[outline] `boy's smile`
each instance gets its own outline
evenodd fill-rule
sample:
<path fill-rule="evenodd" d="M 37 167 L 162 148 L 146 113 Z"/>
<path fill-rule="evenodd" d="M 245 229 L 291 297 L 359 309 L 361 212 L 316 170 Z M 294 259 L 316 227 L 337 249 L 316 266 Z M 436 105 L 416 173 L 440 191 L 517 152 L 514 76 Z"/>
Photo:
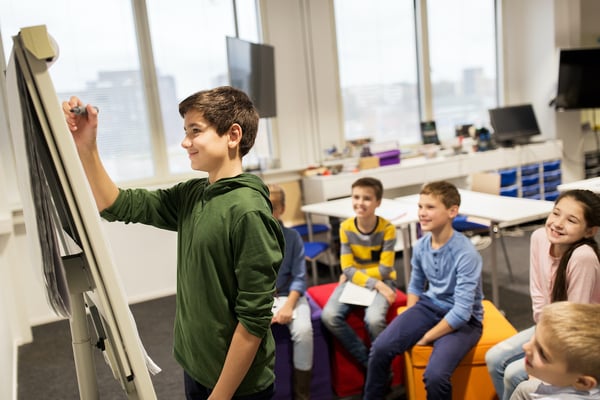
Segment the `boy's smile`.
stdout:
<path fill-rule="evenodd" d="M 370 217 L 375 215 L 376 208 L 380 206 L 381 201 L 376 199 L 374 188 L 357 186 L 352 189 L 352 203 L 353 209 L 355 213 L 358 218 L 363 218 Z"/>

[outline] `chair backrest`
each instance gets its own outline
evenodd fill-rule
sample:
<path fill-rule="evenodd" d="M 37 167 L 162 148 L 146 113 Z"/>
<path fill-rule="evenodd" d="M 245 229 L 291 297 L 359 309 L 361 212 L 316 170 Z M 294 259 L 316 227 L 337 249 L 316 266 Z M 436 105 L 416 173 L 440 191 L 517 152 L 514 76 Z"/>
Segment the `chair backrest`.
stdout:
<path fill-rule="evenodd" d="M 301 211 L 302 201 L 302 193 L 299 179 L 292 181 L 277 183 L 285 192 L 286 204 L 285 211 L 281 217 L 281 219 L 285 226 L 289 227 L 306 223 L 305 214 Z"/>
<path fill-rule="evenodd" d="M 473 191 L 491 194 L 500 195 L 500 184 L 501 176 L 496 172 L 483 172 L 481 173 L 474 173 L 470 175 L 471 181 L 471 190 Z"/>

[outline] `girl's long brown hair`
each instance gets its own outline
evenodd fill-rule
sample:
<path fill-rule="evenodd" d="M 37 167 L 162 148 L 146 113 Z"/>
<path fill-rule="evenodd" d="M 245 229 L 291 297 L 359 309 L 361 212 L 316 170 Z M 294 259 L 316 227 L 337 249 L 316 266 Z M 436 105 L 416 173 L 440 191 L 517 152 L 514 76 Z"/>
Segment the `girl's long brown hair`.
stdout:
<path fill-rule="evenodd" d="M 583 245 L 589 245 L 595 252 L 600 261 L 600 249 L 594 237 L 588 238 L 584 238 L 572 244 L 566 252 L 562 256 L 556 272 L 556 275 L 552 289 L 551 298 L 552 302 L 567 300 L 568 284 L 566 275 L 567 265 L 574 251 L 579 247 Z M 572 190 L 561 193 L 555 202 L 555 206 L 563 198 L 569 197 L 580 203 L 584 212 L 584 219 L 587 227 L 600 226 L 600 196 L 589 190 Z"/>

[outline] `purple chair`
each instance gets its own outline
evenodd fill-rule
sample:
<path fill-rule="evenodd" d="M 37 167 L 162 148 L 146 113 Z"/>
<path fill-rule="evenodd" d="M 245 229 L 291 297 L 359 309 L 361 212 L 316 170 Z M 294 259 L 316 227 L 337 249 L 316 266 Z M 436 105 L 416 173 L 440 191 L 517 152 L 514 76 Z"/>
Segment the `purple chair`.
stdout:
<path fill-rule="evenodd" d="M 320 320 L 322 309 L 306 294 L 312 313 L 311 318 L 313 327 L 314 347 L 313 369 L 311 383 L 311 400 L 329 400 L 333 398 L 333 394 L 331 385 L 329 353 L 327 342 L 323 334 L 323 329 Z M 293 398 L 292 385 L 293 363 L 292 355 L 293 353 L 293 344 L 287 326 L 276 324 L 272 324 L 272 332 L 276 343 L 275 382 L 275 395 L 273 399 L 280 400 L 288 400 Z"/>

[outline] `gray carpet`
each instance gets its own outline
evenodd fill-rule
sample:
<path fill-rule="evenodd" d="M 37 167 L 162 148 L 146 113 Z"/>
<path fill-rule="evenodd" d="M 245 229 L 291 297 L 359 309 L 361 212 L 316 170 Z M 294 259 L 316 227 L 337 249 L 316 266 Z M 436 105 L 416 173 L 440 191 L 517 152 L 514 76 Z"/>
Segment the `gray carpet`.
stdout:
<path fill-rule="evenodd" d="M 68 321 L 61 321 L 33 327 L 34 343 L 21 346 L 18 351 L 18 400 L 45 399 L 79 399 L 75 369 L 72 353 Z M 134 304 L 131 308 L 143 343 L 149 355 L 164 371 L 152 378 L 158 399 L 184 399 L 182 370 L 172 357 L 172 332 L 175 302 L 174 295 L 142 303 Z M 499 246 L 497 257 L 499 274 L 501 307 L 507 317 L 518 330 L 532 325 L 531 304 L 528 294 L 528 286 L 529 235 L 534 226 L 530 225 L 508 233 L 505 239 L 515 280 L 510 281 L 504 257 Z M 101 399 L 127 399 L 102 357 L 99 354 L 95 354 L 97 374 Z M 484 290 L 486 298 L 491 298 L 491 290 L 489 272 L 490 248 L 480 250 L 484 261 Z M 329 268 L 324 266 L 319 271 L 319 283 L 329 282 Z M 388 396 L 388 399 L 403 399 L 401 389 L 397 395 Z M 400 255 L 397 262 L 401 266 L 402 260 Z"/>

